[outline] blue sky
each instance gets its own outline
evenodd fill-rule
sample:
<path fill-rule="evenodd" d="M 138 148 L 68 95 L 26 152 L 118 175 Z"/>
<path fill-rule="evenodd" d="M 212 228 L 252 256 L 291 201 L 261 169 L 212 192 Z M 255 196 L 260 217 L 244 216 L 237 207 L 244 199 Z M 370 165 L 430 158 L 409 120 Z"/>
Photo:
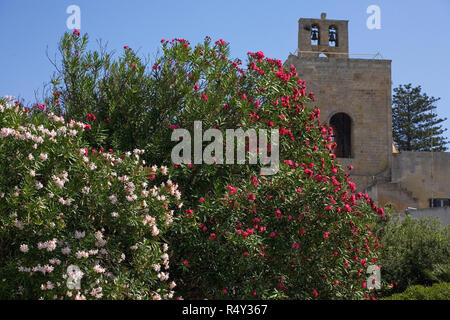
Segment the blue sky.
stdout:
<path fill-rule="evenodd" d="M 383 58 L 392 60 L 392 75 L 393 87 L 407 83 L 421 86 L 427 94 L 441 98 L 437 105 L 438 116 L 450 118 L 450 93 L 448 78 L 450 74 L 450 30 L 448 24 L 450 17 L 450 0 L 338 0 L 303 1 L 203 0 L 178 1 L 110 0 L 0 0 L 0 95 L 11 95 L 22 98 L 29 103 L 34 102 L 35 90 L 40 97 L 45 83 L 49 81 L 54 70 L 46 56 L 47 47 L 50 56 L 57 54 L 57 44 L 64 32 L 68 31 L 66 21 L 69 16 L 65 10 L 70 4 L 78 5 L 81 10 L 81 32 L 90 34 L 91 48 L 96 48 L 96 39 L 107 42 L 109 49 L 120 51 L 125 44 L 145 55 L 156 56 L 161 38 L 183 37 L 193 43 L 201 42 L 206 35 L 214 39 L 222 38 L 231 44 L 232 56 L 244 59 L 247 51 L 263 51 L 268 56 L 284 60 L 297 49 L 298 18 L 319 18 L 322 11 L 326 12 L 328 18 L 349 20 L 350 53 L 381 53 Z M 369 30 L 366 26 L 367 15 L 366 10 L 369 5 L 378 5 L 381 9 L 381 30 Z M 450 129 L 450 119 L 443 124 Z M 444 134 L 450 139 L 450 130 Z"/>

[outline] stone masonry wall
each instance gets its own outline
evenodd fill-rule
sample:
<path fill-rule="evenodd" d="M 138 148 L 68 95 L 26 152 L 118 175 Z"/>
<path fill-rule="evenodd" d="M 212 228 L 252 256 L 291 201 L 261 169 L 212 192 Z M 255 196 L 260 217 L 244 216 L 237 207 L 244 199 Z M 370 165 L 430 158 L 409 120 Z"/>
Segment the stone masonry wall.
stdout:
<path fill-rule="evenodd" d="M 307 88 L 315 93 L 316 97 L 315 105 L 319 107 L 321 111 L 320 121 L 329 123 L 330 117 L 339 112 L 344 112 L 352 118 L 351 140 L 352 158 L 340 159 L 341 163 L 347 165 L 352 164 L 354 168 L 352 175 L 359 191 L 363 191 L 367 188 L 376 183 L 389 181 L 392 156 L 392 120 L 391 97 L 391 60 L 383 60 L 353 59 L 334 57 L 325 58 L 317 57 L 299 57 L 295 55 L 290 55 L 285 63 L 288 67 L 292 64 L 296 67 L 300 77 L 306 81 Z"/>
<path fill-rule="evenodd" d="M 429 207 L 429 198 L 435 198 L 450 199 L 450 153 L 446 152 L 403 152 L 393 155 L 392 174 L 392 182 L 401 184 L 411 192 L 414 197 L 418 199 L 418 204 L 419 208 L 425 208 Z"/>

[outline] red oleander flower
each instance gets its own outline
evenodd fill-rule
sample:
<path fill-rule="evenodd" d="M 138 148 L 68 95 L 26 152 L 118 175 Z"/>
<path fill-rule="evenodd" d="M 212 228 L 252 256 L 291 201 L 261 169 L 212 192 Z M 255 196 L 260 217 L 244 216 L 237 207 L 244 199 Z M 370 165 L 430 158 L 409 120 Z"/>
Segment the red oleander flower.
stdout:
<path fill-rule="evenodd" d="M 377 212 L 380 216 L 384 216 L 384 209 L 382 208 L 378 208 Z"/>
<path fill-rule="evenodd" d="M 223 45 L 221 46 L 226 45 L 226 42 L 222 39 L 220 39 L 214 43 L 217 45 Z"/>
<path fill-rule="evenodd" d="M 257 60 L 258 58 L 258 60 L 260 63 L 265 56 L 263 52 L 261 51 L 257 52 L 256 51 L 256 55 L 255 53 Z"/>
<path fill-rule="evenodd" d="M 277 219 L 281 219 L 282 218 L 282 214 L 280 210 L 278 208 L 275 213 L 276 213 L 276 215 Z"/>

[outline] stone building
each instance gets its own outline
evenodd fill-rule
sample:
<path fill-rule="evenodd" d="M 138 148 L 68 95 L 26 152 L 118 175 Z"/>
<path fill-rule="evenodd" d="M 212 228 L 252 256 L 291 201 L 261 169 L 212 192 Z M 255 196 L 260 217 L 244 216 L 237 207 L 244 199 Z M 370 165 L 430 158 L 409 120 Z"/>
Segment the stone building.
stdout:
<path fill-rule="evenodd" d="M 392 132 L 391 61 L 379 59 L 358 59 L 350 58 L 349 49 L 348 20 L 329 20 L 323 12 L 320 19 L 300 19 L 298 33 L 298 50 L 296 55 L 290 55 L 285 63 L 296 67 L 300 77 L 306 81 L 308 88 L 316 94 L 316 104 L 321 110 L 320 120 L 328 123 L 334 128 L 334 138 L 338 146 L 335 152 L 341 164 L 346 166 L 353 165 L 352 177 L 359 190 L 370 194 L 380 207 L 390 203 L 399 213 L 409 208 L 421 208 L 449 206 L 450 196 L 450 153 L 438 152 L 398 152 L 393 144 Z"/>

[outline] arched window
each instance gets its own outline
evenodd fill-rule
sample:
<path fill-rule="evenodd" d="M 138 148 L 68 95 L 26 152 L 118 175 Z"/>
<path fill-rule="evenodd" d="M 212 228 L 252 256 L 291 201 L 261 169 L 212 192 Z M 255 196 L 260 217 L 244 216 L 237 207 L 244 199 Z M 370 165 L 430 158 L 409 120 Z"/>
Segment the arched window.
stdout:
<path fill-rule="evenodd" d="M 336 141 L 337 146 L 334 150 L 336 157 L 345 158 L 349 158 L 352 156 L 351 151 L 351 127 L 352 123 L 351 119 L 347 114 L 343 113 L 337 113 L 331 117 L 330 121 L 330 125 L 333 129 L 333 136 L 332 138 L 335 143 Z"/>
<path fill-rule="evenodd" d="M 332 47 L 337 47 L 338 45 L 338 39 L 337 28 L 334 26 L 330 26 L 329 29 L 329 46 Z"/>
<path fill-rule="evenodd" d="M 315 46 L 319 45 L 320 41 L 320 32 L 318 25 L 312 25 L 311 28 L 311 45 Z"/>

